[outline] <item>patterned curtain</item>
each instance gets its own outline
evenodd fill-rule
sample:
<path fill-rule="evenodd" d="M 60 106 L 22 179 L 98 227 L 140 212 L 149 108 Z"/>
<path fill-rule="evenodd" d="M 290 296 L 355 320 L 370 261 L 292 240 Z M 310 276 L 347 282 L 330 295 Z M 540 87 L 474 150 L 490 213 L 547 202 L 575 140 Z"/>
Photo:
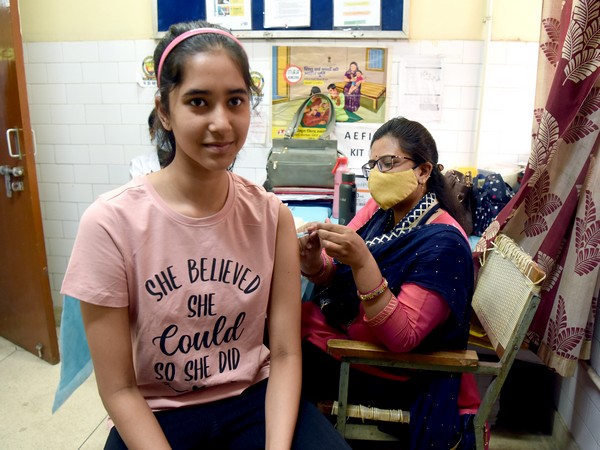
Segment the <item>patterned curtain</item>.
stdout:
<path fill-rule="evenodd" d="M 475 250 L 476 257 L 489 245 L 499 230 L 513 238 L 545 269 L 547 276 L 542 289 L 542 300 L 527 337 L 529 346 L 546 364 L 563 376 L 573 376 L 578 359 L 589 359 L 600 284 L 600 221 L 598 215 L 600 204 L 600 165 L 597 160 L 600 141 L 600 0 L 543 0 L 538 75 L 531 153 L 519 191 L 484 233 Z"/>

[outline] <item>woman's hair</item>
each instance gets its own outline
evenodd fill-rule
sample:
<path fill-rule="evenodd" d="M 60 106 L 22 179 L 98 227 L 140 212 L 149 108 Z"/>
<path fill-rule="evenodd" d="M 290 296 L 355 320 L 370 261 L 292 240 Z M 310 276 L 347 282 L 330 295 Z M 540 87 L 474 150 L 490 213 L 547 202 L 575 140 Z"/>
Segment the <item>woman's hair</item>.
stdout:
<path fill-rule="evenodd" d="M 321 93 L 321 89 L 317 86 L 313 86 L 311 89 L 310 94 L 311 96 L 317 94 Z"/>
<path fill-rule="evenodd" d="M 245 82 L 253 106 L 257 105 L 260 100 L 260 91 L 253 82 L 250 73 L 249 61 L 245 51 L 236 40 L 218 33 L 201 33 L 183 40 L 170 51 L 163 62 L 157 82 L 159 87 L 158 93 L 163 110 L 169 114 L 169 95 L 183 80 L 186 60 L 197 54 L 210 52 L 225 51 L 238 68 Z M 203 21 L 194 21 L 171 25 L 161 41 L 156 46 L 153 57 L 155 69 L 159 67 L 162 55 L 169 43 L 183 33 L 197 28 L 211 28 L 229 32 L 226 28 Z M 164 129 L 160 120 L 156 120 L 154 125 L 158 147 L 169 152 L 170 156 L 165 165 L 169 164 L 174 159 L 176 146 L 175 137 L 172 131 Z"/>
<path fill-rule="evenodd" d="M 335 84 L 333 83 L 332 83 L 328 85 L 327 88 L 328 90 L 335 89 L 337 90 L 337 88 Z"/>
<path fill-rule="evenodd" d="M 374 134 L 372 138 L 371 145 L 378 140 L 386 136 L 390 136 L 396 139 L 402 151 L 414 160 L 416 165 L 428 162 L 432 164 L 432 170 L 427 183 L 428 190 L 434 193 L 442 209 L 446 210 L 464 229 L 463 217 L 457 200 L 449 194 L 449 190 L 444 176 L 441 172 L 438 163 L 438 153 L 435 141 L 430 133 L 423 125 L 418 122 L 407 119 L 403 117 L 391 119 L 380 127 Z"/>

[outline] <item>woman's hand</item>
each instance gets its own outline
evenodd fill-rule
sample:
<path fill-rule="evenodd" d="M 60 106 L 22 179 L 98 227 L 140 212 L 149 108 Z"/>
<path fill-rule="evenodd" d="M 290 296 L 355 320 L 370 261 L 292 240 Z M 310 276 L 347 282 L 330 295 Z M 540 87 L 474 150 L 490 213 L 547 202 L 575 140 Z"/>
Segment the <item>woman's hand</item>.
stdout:
<path fill-rule="evenodd" d="M 359 270 L 364 265 L 368 263 L 372 260 L 372 256 L 365 243 L 361 237 L 352 229 L 346 226 L 334 224 L 327 221 L 324 223 L 312 223 L 308 229 L 312 231 L 307 242 L 316 247 L 316 241 L 318 240 L 319 253 L 321 248 L 325 249 L 327 254 L 341 262 L 348 265 L 355 271 Z"/>
<path fill-rule="evenodd" d="M 308 222 L 297 228 L 299 249 L 300 249 L 300 262 L 302 271 L 307 274 L 316 274 L 321 270 L 322 266 L 320 241 L 317 234 L 314 232 L 319 222 Z M 306 235 L 302 235 L 302 233 L 307 233 Z"/>
<path fill-rule="evenodd" d="M 351 227 L 333 224 L 328 220 L 324 223 L 313 222 L 302 226 L 299 230 L 305 230 L 311 233 L 301 238 L 301 261 L 302 269 L 305 273 L 316 274 L 321 270 L 323 264 L 319 257 L 322 249 L 331 257 L 351 267 L 357 289 L 361 292 L 370 292 L 382 283 L 382 275 L 376 261 L 362 238 Z M 373 311 L 373 315 L 377 314 L 388 302 L 379 302 Z M 304 259 L 312 261 L 310 267 L 304 263 Z"/>

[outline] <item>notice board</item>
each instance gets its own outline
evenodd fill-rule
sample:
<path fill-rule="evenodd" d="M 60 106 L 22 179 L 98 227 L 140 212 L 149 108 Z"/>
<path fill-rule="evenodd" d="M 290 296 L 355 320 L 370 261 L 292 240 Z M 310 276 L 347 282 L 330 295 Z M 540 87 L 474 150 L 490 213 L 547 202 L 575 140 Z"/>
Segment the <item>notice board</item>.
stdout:
<path fill-rule="evenodd" d="M 407 38 L 406 28 L 405 3 L 409 0 L 380 0 L 381 8 L 381 25 L 378 29 L 350 28 L 340 29 L 334 27 L 333 15 L 334 11 L 333 0 L 311 0 L 310 26 L 298 28 L 264 28 L 263 12 L 264 8 L 264 0 L 251 0 L 251 30 L 232 30 L 237 37 L 260 38 L 296 38 L 300 37 L 313 38 Z M 161 36 L 174 23 L 206 19 L 206 0 L 193 1 L 187 0 L 156 0 L 156 30 L 157 36 Z"/>

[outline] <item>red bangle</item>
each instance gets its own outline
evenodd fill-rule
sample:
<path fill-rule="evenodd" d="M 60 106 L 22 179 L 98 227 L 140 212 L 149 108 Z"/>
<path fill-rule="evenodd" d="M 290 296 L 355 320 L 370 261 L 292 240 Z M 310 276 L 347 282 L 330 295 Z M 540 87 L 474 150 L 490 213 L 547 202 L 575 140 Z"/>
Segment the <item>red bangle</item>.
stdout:
<path fill-rule="evenodd" d="M 370 291 L 366 293 L 361 293 L 358 289 L 357 294 L 360 300 L 364 302 L 367 302 L 383 294 L 388 287 L 388 283 L 386 279 L 382 277 L 381 283 L 377 287 Z"/>
<path fill-rule="evenodd" d="M 317 273 L 313 274 L 308 274 L 301 270 L 301 273 L 304 277 L 309 278 L 317 278 L 324 274 L 325 270 L 326 270 L 327 264 L 325 256 L 322 252 L 321 254 L 322 266 L 320 270 Z"/>

